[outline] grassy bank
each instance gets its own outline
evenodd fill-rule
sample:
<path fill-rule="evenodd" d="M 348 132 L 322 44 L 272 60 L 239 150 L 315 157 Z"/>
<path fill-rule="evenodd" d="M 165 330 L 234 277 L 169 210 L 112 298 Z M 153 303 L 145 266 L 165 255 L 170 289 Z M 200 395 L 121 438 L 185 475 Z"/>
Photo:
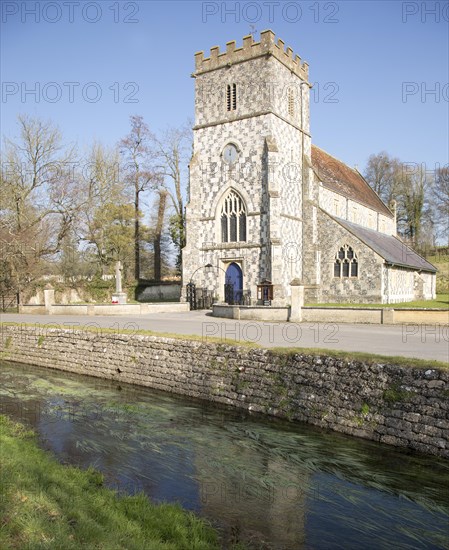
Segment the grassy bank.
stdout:
<path fill-rule="evenodd" d="M 219 548 L 218 537 L 214 530 L 193 514 L 185 511 L 178 505 L 153 505 L 145 496 L 119 497 L 115 492 L 104 487 L 102 475 L 94 470 L 85 471 L 74 467 L 61 465 L 47 452 L 39 448 L 34 433 L 0 415 L 0 549 L 36 550 L 41 549 L 63 550 L 82 549 L 126 550 L 210 549 Z"/>
<path fill-rule="evenodd" d="M 437 276 L 436 285 L 436 289 L 437 293 L 449 293 L 449 255 L 445 254 L 439 254 L 435 255 L 427 256 L 426 259 L 431 263 L 438 269 Z"/>
<path fill-rule="evenodd" d="M 351 303 L 325 303 L 321 304 L 317 303 L 307 303 L 306 306 L 327 307 L 338 307 L 345 308 L 343 307 L 358 308 L 391 308 L 398 309 L 402 308 L 409 309 L 434 309 L 449 310 L 449 294 L 437 294 L 436 299 L 434 300 L 425 300 L 408 302 L 404 302 L 392 304 L 373 304 Z"/>

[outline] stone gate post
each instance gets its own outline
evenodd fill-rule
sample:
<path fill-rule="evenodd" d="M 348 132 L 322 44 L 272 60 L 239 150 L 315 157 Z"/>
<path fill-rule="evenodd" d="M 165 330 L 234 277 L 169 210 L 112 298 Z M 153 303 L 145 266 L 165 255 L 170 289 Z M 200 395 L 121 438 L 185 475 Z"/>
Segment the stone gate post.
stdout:
<path fill-rule="evenodd" d="M 304 304 L 304 287 L 299 279 L 295 279 L 290 282 L 291 288 L 291 309 L 289 321 L 292 322 L 302 322 L 302 308 Z"/>

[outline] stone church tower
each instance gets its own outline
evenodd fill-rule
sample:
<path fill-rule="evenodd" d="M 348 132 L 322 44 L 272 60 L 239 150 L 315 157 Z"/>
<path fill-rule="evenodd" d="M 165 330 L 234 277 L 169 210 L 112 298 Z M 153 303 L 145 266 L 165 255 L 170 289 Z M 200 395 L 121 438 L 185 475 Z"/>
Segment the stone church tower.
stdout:
<path fill-rule="evenodd" d="M 290 302 L 290 281 L 303 278 L 303 220 L 305 216 L 303 175 L 311 165 L 311 140 L 309 130 L 309 99 L 308 66 L 270 31 L 263 31 L 258 43 L 250 36 L 243 37 L 243 46 L 236 48 L 235 41 L 227 43 L 226 52 L 220 52 L 218 47 L 211 48 L 209 58 L 200 52 L 195 55 L 195 117 L 193 154 L 190 165 L 189 199 L 186 209 L 186 228 L 187 242 L 183 252 L 183 296 L 188 282 L 192 281 L 200 288 L 207 288 L 223 301 L 225 281 L 233 282 L 235 291 L 250 291 L 252 304 L 257 301 L 257 285 L 264 281 L 270 281 L 272 294 L 261 299 L 271 299 L 272 305 L 284 305 Z"/>
<path fill-rule="evenodd" d="M 235 42 L 229 42 L 224 53 L 213 47 L 208 58 L 201 51 L 195 55 L 195 109 L 194 148 L 190 166 L 189 201 L 186 208 L 186 245 L 183 251 L 183 299 L 187 296 L 187 283 L 195 283 L 197 289 L 205 289 L 219 301 L 252 305 L 289 306 L 292 302 L 292 286 L 303 285 L 305 301 L 323 303 L 394 303 L 435 297 L 436 268 L 410 248 L 396 233 L 395 213 L 386 206 L 360 173 L 312 143 L 309 128 L 310 85 L 308 81 L 308 66 L 269 31 L 263 31 L 258 43 L 250 36 L 244 37 L 242 47 L 236 48 Z"/>

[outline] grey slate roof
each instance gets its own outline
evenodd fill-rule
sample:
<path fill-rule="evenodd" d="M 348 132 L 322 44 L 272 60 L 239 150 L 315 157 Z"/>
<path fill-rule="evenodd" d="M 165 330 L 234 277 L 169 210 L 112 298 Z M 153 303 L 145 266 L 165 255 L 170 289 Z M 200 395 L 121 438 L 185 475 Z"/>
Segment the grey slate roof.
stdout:
<path fill-rule="evenodd" d="M 332 218 L 354 235 L 383 258 L 389 264 L 399 266 L 408 267 L 424 271 L 433 272 L 438 271 L 434 266 L 406 245 L 397 237 L 387 235 L 371 229 L 369 229 L 336 217 Z"/>

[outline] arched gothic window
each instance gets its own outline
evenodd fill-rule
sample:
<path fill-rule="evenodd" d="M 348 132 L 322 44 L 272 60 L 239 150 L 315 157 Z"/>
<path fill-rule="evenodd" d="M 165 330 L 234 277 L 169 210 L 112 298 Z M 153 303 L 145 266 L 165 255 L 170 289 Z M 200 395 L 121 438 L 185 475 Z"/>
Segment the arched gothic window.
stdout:
<path fill-rule="evenodd" d="M 341 278 L 358 277 L 358 260 L 356 255 L 351 247 L 347 245 L 345 245 L 340 248 L 335 257 L 334 266 L 334 277 Z"/>
<path fill-rule="evenodd" d="M 246 241 L 246 209 L 243 199 L 233 190 L 231 190 L 226 197 L 223 203 L 221 211 L 221 238 L 222 242 L 229 242 Z"/>

